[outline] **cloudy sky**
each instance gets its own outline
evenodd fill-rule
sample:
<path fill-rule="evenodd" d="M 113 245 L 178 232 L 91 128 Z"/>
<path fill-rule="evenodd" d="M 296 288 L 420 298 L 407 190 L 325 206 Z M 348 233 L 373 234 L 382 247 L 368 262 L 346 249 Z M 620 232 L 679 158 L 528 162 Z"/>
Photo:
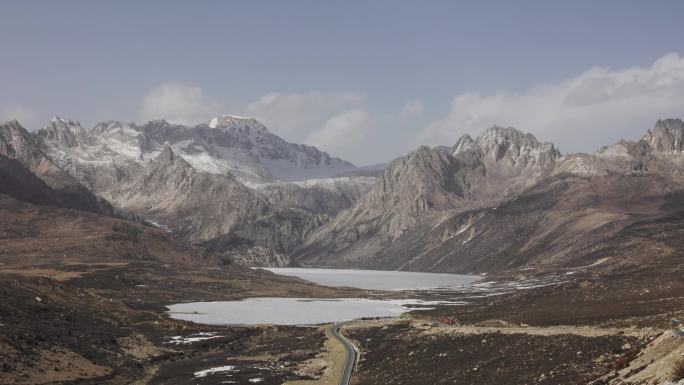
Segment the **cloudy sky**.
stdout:
<path fill-rule="evenodd" d="M 159 118 L 191 125 L 225 113 L 254 116 L 288 141 L 311 144 L 361 165 L 387 161 L 422 144 L 453 144 L 462 133 L 476 134 L 490 125 L 514 126 L 558 145 L 563 152 L 591 151 L 622 138 L 636 139 L 660 117 L 684 117 L 684 1 L 502 1 L 498 2 L 414 1 L 192 1 L 0 1 L 0 121 L 16 118 L 33 130 L 57 115 L 81 121 L 85 127 L 104 120 L 144 121 Z"/>

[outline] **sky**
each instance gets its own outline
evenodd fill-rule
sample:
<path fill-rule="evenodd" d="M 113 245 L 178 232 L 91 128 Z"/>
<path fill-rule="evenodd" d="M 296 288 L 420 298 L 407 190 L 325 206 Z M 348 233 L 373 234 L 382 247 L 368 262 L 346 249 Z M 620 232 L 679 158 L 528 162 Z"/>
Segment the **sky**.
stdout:
<path fill-rule="evenodd" d="M 360 165 L 386 162 L 422 145 L 452 145 L 464 133 L 474 136 L 491 125 L 512 126 L 555 144 L 564 152 L 592 152 L 621 138 L 637 139 L 660 118 L 684 116 L 684 2 L 678 1 L 304 1 L 58 1 L 4 0 L 0 4 L 0 121 L 17 119 L 29 129 L 39 129 L 54 115 L 77 120 L 87 127 L 108 120 L 143 122 L 160 118 L 183 124 L 198 124 L 218 115 L 231 114 L 254 116 L 287 141 L 312 145 Z"/>

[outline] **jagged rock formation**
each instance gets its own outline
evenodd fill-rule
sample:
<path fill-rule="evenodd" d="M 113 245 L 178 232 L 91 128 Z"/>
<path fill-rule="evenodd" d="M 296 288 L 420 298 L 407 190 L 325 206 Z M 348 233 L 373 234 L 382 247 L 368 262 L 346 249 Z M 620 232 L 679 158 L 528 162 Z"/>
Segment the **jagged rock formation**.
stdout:
<path fill-rule="evenodd" d="M 648 130 L 642 139 L 648 144 L 650 148 L 661 153 L 668 154 L 681 154 L 684 150 L 684 122 L 680 119 L 666 119 L 664 120 L 658 120 L 653 130 Z"/>
<path fill-rule="evenodd" d="M 582 262 L 593 263 L 589 256 L 598 259 L 597 250 L 624 239 L 624 231 L 640 221 L 677 215 L 677 202 L 684 188 L 681 163 L 681 120 L 661 121 L 638 142 L 623 141 L 603 148 L 593 155 L 577 154 L 563 157 L 553 144 L 539 142 L 534 137 L 511 128 L 492 127 L 475 139 L 465 135 L 452 147 L 422 148 L 391 163 L 370 191 L 353 206 L 316 231 L 295 254 L 296 262 L 303 265 L 359 267 L 444 272 L 482 272 L 527 265 L 568 265 Z"/>
<path fill-rule="evenodd" d="M 560 152 L 552 143 L 540 142 L 531 134 L 525 134 L 512 127 L 505 128 L 496 126 L 486 130 L 474 140 L 467 135 L 460 138 L 452 148 L 452 153 L 454 157 L 462 162 L 464 166 L 460 172 L 469 185 L 469 195 L 471 199 L 476 200 L 483 204 L 487 202 L 496 202 L 517 195 L 520 191 L 533 185 L 539 180 L 549 175 L 562 157 Z"/>
<path fill-rule="evenodd" d="M 604 176 L 617 173 L 621 174 L 640 172 L 653 173 L 679 179 L 683 177 L 684 163 L 681 147 L 684 124 L 680 119 L 658 120 L 653 130 L 647 130 L 646 134 L 639 140 L 635 142 L 623 140 L 611 145 L 602 147 L 594 154 L 574 154 L 567 157 L 554 172 L 558 174 L 565 172 L 588 176 Z"/>

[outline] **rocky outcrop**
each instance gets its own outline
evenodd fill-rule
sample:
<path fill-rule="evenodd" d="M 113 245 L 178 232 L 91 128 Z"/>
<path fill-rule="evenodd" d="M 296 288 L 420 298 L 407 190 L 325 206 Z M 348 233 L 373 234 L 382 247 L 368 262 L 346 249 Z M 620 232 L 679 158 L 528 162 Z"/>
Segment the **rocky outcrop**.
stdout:
<path fill-rule="evenodd" d="M 55 117 L 50 121 L 46 127 L 39 131 L 38 136 L 42 139 L 53 142 L 58 143 L 63 146 L 71 148 L 86 144 L 86 130 L 82 128 L 79 122 L 66 119 L 59 117 Z"/>
<path fill-rule="evenodd" d="M 468 181 L 470 198 L 484 204 L 492 203 L 515 196 L 525 189 L 531 187 L 538 181 L 549 175 L 563 157 L 560 152 L 553 144 L 546 142 L 540 142 L 531 134 L 527 134 L 510 127 L 506 128 L 494 126 L 486 130 L 474 140 L 465 134 L 452 148 L 453 155 L 465 165 L 462 171 L 463 178 Z"/>
<path fill-rule="evenodd" d="M 650 148 L 661 153 L 674 154 L 682 153 L 684 150 L 684 122 L 680 119 L 666 119 L 657 121 L 653 130 L 648 130 L 642 139 L 648 144 Z"/>
<path fill-rule="evenodd" d="M 569 173 L 588 176 L 606 176 L 614 174 L 652 173 L 680 180 L 684 177 L 684 157 L 681 150 L 682 137 L 684 130 L 684 123 L 678 119 L 658 120 L 653 130 L 647 130 L 646 134 L 638 141 L 621 140 L 616 143 L 601 147 L 595 154 L 573 154 L 566 157 L 558 166 L 554 172 L 556 174 Z"/>
<path fill-rule="evenodd" d="M 246 250 L 230 251 L 227 256 L 232 263 L 243 266 L 254 267 L 285 267 L 290 265 L 290 259 L 288 256 L 274 252 L 270 249 L 262 247 L 253 247 Z"/>

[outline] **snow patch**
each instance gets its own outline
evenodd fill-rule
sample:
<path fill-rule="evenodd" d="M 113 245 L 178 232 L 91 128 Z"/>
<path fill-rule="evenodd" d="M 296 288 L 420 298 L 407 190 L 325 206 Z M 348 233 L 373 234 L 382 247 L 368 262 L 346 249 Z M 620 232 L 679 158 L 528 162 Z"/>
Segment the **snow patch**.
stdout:
<path fill-rule="evenodd" d="M 195 334 L 187 337 L 179 336 L 174 336 L 170 337 L 170 341 L 166 343 L 175 344 L 189 344 L 195 342 L 207 340 L 217 338 L 224 337 L 221 335 L 217 335 L 217 333 L 209 332 L 200 332 L 202 333 Z"/>
<path fill-rule="evenodd" d="M 235 370 L 235 366 L 223 366 L 219 367 L 211 368 L 195 372 L 194 377 L 198 378 L 202 378 L 207 376 L 207 375 Z"/>

